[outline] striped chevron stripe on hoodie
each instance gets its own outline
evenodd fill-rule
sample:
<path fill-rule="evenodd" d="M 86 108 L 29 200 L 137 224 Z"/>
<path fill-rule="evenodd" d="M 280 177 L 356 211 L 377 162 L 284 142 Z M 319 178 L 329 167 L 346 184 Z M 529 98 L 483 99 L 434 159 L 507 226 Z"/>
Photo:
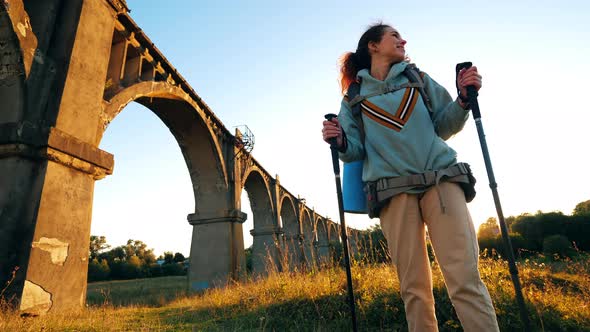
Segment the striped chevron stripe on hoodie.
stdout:
<path fill-rule="evenodd" d="M 444 141 L 461 130 L 466 122 L 469 113 L 453 100 L 445 88 L 437 83 L 427 74 L 423 75 L 424 85 L 432 104 L 432 114 L 430 114 L 416 88 L 407 88 L 386 93 L 380 91 L 391 91 L 391 87 L 405 84 L 409 81 L 403 73 L 407 63 L 402 62 L 393 65 L 384 81 L 371 76 L 367 69 L 360 70 L 357 76 L 361 80 L 360 95 L 369 97 L 361 102 L 361 113 L 365 136 L 364 144 L 361 143 L 361 134 L 346 96 L 342 101 L 338 119 L 346 135 L 347 141 L 346 151 L 340 153 L 340 159 L 345 162 L 363 160 L 363 181 L 374 181 L 381 178 L 403 176 L 447 168 L 457 162 L 455 151 Z"/>

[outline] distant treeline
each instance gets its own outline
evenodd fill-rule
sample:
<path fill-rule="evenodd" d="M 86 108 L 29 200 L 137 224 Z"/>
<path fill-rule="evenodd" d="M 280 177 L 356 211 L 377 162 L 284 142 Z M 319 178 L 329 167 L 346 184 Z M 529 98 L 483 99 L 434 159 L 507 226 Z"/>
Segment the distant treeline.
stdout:
<path fill-rule="evenodd" d="M 110 249 L 111 245 L 108 245 L 104 236 L 91 236 L 88 273 L 88 281 L 117 280 L 166 276 L 185 275 L 187 272 L 187 259 L 180 253 L 166 252 L 156 259 L 152 249 L 147 249 L 147 245 L 141 241 L 137 240 L 128 240 L 127 244 Z"/>
<path fill-rule="evenodd" d="M 514 252 L 518 259 L 541 254 L 551 256 L 572 257 L 581 252 L 590 252 L 590 200 L 578 204 L 571 215 L 565 215 L 561 212 L 554 212 L 544 213 L 540 211 L 535 214 L 525 213 L 518 216 L 512 216 L 505 219 Z M 358 241 L 360 245 L 359 252 L 354 256 L 358 260 L 372 262 L 384 262 L 389 260 L 386 242 L 379 226 L 375 224 L 372 228 L 361 232 Z M 481 252 L 493 256 L 497 255 L 506 256 L 505 248 L 497 220 L 492 217 L 480 226 L 478 232 L 478 241 Z M 429 243 L 428 252 L 432 259 L 435 258 Z"/>
<path fill-rule="evenodd" d="M 560 212 L 554 212 L 546 213 L 538 212 L 534 214 L 523 214 L 516 217 L 507 218 L 506 222 L 511 242 L 515 255 L 525 257 L 542 253 L 546 255 L 558 255 L 562 257 L 573 257 L 579 252 L 590 252 L 590 215 L 565 215 Z M 479 227 L 478 238 L 480 250 L 486 250 L 505 256 L 506 252 L 496 219 L 491 218 Z"/>
<path fill-rule="evenodd" d="M 565 215 L 561 212 L 544 213 L 540 211 L 535 214 L 525 213 L 518 216 L 510 216 L 505 220 L 516 258 L 522 258 L 542 254 L 550 256 L 572 257 L 581 252 L 590 252 L 590 200 L 578 204 L 571 215 Z M 88 280 L 93 281 L 144 278 L 174 275 L 185 275 L 188 267 L 187 260 L 181 253 L 166 252 L 156 259 L 152 249 L 147 250 L 147 244 L 137 240 L 128 240 L 127 244 L 111 249 L 104 236 L 91 236 Z M 379 224 L 360 232 L 357 239 L 350 239 L 358 246 L 352 252 L 353 259 L 360 262 L 378 263 L 390 260 L 386 242 Z M 480 251 L 492 256 L 498 255 L 506 256 L 504 244 L 496 218 L 491 217 L 480 226 L 477 233 Z M 330 246 L 334 262 L 342 264 L 342 245 L 338 242 L 331 242 Z M 247 248 L 246 253 L 247 267 L 251 270 L 251 248 Z M 428 255 L 434 260 L 432 249 L 428 242 Z"/>

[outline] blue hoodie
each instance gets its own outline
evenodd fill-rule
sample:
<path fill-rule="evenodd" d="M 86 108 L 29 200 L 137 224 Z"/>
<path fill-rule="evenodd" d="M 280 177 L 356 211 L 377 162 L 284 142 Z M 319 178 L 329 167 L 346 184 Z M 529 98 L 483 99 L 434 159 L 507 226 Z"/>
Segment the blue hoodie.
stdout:
<path fill-rule="evenodd" d="M 431 117 L 417 89 L 408 88 L 385 94 L 380 94 L 367 98 L 361 103 L 361 107 L 365 136 L 365 145 L 361 143 L 361 134 L 352 113 L 347 96 L 343 99 L 338 119 L 346 135 L 347 143 L 346 151 L 340 153 L 340 159 L 345 162 L 364 160 L 362 178 L 364 182 L 377 180 L 381 178 L 394 177 L 423 173 L 427 171 L 444 169 L 457 163 L 455 151 L 446 144 L 445 140 L 460 131 L 468 118 L 469 112 L 452 99 L 447 90 L 425 74 L 423 78 L 426 90 L 431 101 L 433 113 Z M 409 81 L 403 73 L 408 63 L 402 62 L 393 65 L 384 81 L 373 78 L 367 69 L 360 70 L 357 75 L 361 80 L 360 95 L 367 95 L 386 89 L 391 86 L 405 83 Z"/>

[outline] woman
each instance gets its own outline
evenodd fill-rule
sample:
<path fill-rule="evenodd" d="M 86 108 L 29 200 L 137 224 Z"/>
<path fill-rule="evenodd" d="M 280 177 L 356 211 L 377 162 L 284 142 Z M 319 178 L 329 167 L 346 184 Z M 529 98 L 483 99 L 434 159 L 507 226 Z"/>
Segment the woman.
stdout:
<path fill-rule="evenodd" d="M 430 111 L 421 97 L 410 87 L 392 91 L 409 80 L 403 72 L 409 64 L 406 60 L 405 41 L 395 29 L 381 23 L 370 27 L 360 38 L 356 52 L 344 54 L 341 66 L 341 89 L 345 93 L 352 82 L 360 82 L 360 96 L 369 96 L 361 102 L 362 121 L 355 120 L 347 96 L 343 99 L 339 116 L 323 123 L 323 139 L 327 142 L 332 138 L 336 138 L 341 160 L 345 162 L 363 160 L 363 181 L 367 183 L 407 183 L 406 187 L 398 186 L 391 197 L 384 201 L 379 214 L 380 221 L 400 282 L 400 288 L 410 331 L 437 331 L 430 265 L 427 254 L 425 232 L 427 226 L 431 242 L 443 274 L 449 295 L 465 331 L 498 331 L 495 312 L 487 289 L 481 280 L 478 269 L 478 247 L 474 226 L 467 208 L 465 194 L 458 183 L 438 175 L 457 167 L 456 152 L 443 141 L 462 129 L 468 117 L 469 108 L 466 102 L 466 86 L 473 85 L 478 91 L 482 85 L 476 66 L 458 72 L 457 85 L 460 95 L 454 102 L 446 90 L 427 75 L 422 73 L 423 83 L 429 99 Z M 426 177 L 431 174 L 428 184 L 418 185 L 404 180 Z"/>

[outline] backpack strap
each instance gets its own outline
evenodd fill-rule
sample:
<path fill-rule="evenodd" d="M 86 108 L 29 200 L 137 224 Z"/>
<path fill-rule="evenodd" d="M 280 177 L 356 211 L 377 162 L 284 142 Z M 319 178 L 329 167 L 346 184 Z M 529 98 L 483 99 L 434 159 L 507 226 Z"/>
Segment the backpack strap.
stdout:
<path fill-rule="evenodd" d="M 429 112 L 431 119 L 433 115 L 433 112 L 431 102 L 425 87 L 425 85 L 420 71 L 415 64 L 409 64 L 404 68 L 404 73 L 410 82 L 399 85 L 389 86 L 380 91 L 375 92 L 367 95 L 360 95 L 360 91 L 361 81 L 353 81 L 348 88 L 346 96 L 348 97 L 348 103 L 351 108 L 353 117 L 355 119 L 361 135 L 361 143 L 364 145 L 365 134 L 360 105 L 362 101 L 370 97 L 396 91 L 405 88 L 417 88 L 422 97 L 423 101 Z"/>
<path fill-rule="evenodd" d="M 364 145 L 364 141 L 365 135 L 364 128 L 361 111 L 360 106 L 360 101 L 354 104 L 350 102 L 360 97 L 360 81 L 353 81 L 350 85 L 347 91 L 347 94 L 353 117 L 356 122 L 360 132 L 361 143 Z"/>
<path fill-rule="evenodd" d="M 415 64 L 408 64 L 404 70 L 404 73 L 407 77 L 410 82 L 414 83 L 418 83 L 418 87 L 419 92 L 423 99 L 423 101 L 429 112 L 432 118 L 433 112 L 431 102 L 428 94 L 426 90 L 424 82 L 420 71 Z"/>

